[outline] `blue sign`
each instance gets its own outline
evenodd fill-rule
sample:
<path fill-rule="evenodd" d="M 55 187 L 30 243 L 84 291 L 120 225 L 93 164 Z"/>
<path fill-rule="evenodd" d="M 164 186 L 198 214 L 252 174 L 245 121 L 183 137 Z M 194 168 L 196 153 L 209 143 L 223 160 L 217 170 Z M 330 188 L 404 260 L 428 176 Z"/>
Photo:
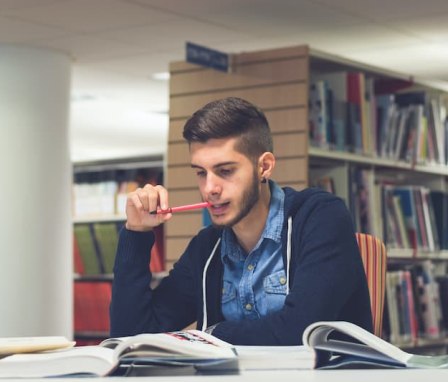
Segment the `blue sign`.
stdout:
<path fill-rule="evenodd" d="M 229 55 L 221 52 L 188 42 L 186 44 L 186 61 L 192 63 L 219 70 L 227 72 L 229 68 Z"/>

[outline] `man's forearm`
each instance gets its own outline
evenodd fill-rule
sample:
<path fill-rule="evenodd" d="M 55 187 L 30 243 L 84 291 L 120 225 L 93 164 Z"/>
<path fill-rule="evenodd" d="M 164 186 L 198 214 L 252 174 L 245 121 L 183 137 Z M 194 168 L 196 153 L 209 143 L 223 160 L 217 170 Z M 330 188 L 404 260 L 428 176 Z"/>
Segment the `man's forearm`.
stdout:
<path fill-rule="evenodd" d="M 148 315 L 150 311 L 151 291 L 149 287 L 152 275 L 149 270 L 149 265 L 151 248 L 154 243 L 154 237 L 153 233 L 142 233 L 134 232 L 123 229 L 120 233 L 119 242 L 115 261 L 113 286 L 112 291 L 112 299 L 110 307 L 110 314 L 111 336 L 126 336 L 143 332 L 149 318 Z"/>

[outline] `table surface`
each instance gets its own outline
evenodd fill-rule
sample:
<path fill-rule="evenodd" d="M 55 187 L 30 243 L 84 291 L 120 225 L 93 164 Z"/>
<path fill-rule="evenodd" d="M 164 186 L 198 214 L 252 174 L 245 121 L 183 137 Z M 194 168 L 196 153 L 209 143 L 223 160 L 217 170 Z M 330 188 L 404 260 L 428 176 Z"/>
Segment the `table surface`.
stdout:
<path fill-rule="evenodd" d="M 433 382 L 446 382 L 448 379 L 448 369 L 439 370 L 434 369 L 352 369 L 350 370 L 276 370 L 244 371 L 238 374 L 228 375 L 172 375 L 172 372 L 165 375 L 154 375 L 143 377 L 111 377 L 111 382 L 130 382 L 143 381 L 147 380 L 153 382 L 199 382 L 203 381 L 222 382 L 268 382 L 277 381 L 286 382 L 290 381 L 299 382 L 376 382 L 380 381 L 407 382 L 421 382 L 427 380 Z M 93 378 L 84 377 L 80 378 L 51 378 L 51 382 L 61 381 L 80 382 L 98 382 L 98 378 Z M 48 382 L 50 379 L 20 379 L 21 382 L 29 380 L 34 382 L 41 381 Z"/>

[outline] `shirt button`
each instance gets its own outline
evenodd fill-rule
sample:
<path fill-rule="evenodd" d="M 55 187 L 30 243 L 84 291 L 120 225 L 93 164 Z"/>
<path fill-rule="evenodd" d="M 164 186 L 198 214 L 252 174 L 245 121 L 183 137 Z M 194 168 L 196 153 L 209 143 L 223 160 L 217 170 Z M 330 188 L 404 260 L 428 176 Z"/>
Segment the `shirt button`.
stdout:
<path fill-rule="evenodd" d="M 282 285 L 286 284 L 286 278 L 284 277 L 280 277 L 279 281 L 281 285 L 282 283 Z"/>
<path fill-rule="evenodd" d="M 250 266 L 249 264 L 247 268 L 250 272 L 251 271 L 254 269 L 254 265 L 250 264 Z"/>
<path fill-rule="evenodd" d="M 245 305 L 245 309 L 249 311 L 253 310 L 252 309 L 252 304 L 249 303 Z"/>

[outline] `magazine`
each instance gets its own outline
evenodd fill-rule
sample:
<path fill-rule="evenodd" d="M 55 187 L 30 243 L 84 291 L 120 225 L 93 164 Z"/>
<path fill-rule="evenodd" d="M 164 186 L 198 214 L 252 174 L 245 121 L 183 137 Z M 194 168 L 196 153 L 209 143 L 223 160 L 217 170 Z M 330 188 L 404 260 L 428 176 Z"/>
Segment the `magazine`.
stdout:
<path fill-rule="evenodd" d="M 448 368 L 448 355 L 432 356 L 417 355 L 406 352 L 356 325 L 345 321 L 333 321 L 327 322 L 323 321 L 314 323 L 308 326 L 304 332 L 302 337 L 304 346 L 310 350 L 315 352 L 316 356 L 314 367 L 323 369 L 347 367 L 379 367 L 402 368 Z"/>

